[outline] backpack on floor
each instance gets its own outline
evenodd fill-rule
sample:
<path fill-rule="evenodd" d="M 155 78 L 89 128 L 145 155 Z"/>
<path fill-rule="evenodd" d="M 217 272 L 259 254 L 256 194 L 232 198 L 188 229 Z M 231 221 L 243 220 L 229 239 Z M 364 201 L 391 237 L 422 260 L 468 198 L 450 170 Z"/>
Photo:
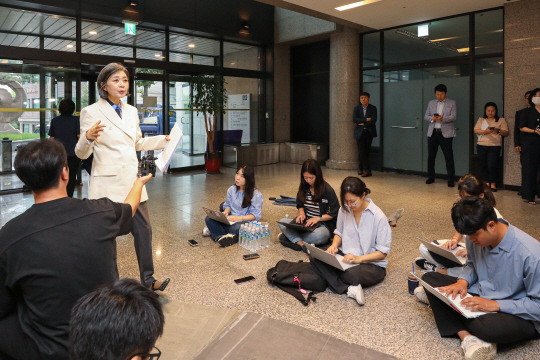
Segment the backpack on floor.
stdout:
<path fill-rule="evenodd" d="M 280 260 L 275 267 L 270 268 L 267 272 L 267 279 L 269 283 L 274 285 L 293 296 L 306 306 L 312 301 L 316 301 L 315 293 L 326 290 L 327 282 L 310 263 L 301 261 L 297 262 L 291 262 L 284 260 Z M 311 290 L 309 293 L 305 290 Z M 303 296 L 307 293 L 307 297 Z"/>

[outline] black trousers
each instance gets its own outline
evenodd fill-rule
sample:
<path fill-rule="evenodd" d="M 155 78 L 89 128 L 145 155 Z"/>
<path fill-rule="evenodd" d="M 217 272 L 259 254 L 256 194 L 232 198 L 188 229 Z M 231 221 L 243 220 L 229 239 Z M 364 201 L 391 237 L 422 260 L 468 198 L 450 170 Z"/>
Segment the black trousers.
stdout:
<path fill-rule="evenodd" d="M 69 173 L 69 178 L 66 190 L 69 197 L 73 197 L 74 189 L 76 184 L 76 180 L 77 174 L 81 161 L 77 156 L 68 156 L 67 158 Z"/>
<path fill-rule="evenodd" d="M 356 139 L 358 149 L 359 159 L 359 170 L 371 171 L 369 160 L 369 156 L 370 154 L 373 137 L 371 133 L 366 129 L 361 133 L 361 134 L 359 139 Z"/>
<path fill-rule="evenodd" d="M 29 359 L 40 359 L 41 357 L 39 349 L 32 339 L 26 335 L 23 331 L 19 321 L 18 314 L 14 312 L 5 317 L 0 320 L 0 346 L 0 360 Z M 67 355 L 67 348 L 66 350 L 66 357 Z"/>
<path fill-rule="evenodd" d="M 453 152 L 452 146 L 453 144 L 453 138 L 444 138 L 441 131 L 434 129 L 431 137 L 428 137 L 428 178 L 435 178 L 435 162 L 439 145 L 441 148 L 445 159 L 448 178 L 448 180 L 454 180 L 455 176 L 455 170 Z"/>
<path fill-rule="evenodd" d="M 346 293 L 349 286 L 352 285 L 361 285 L 363 288 L 375 285 L 383 280 L 386 275 L 386 269 L 376 265 L 366 263 L 347 269 L 349 270 L 343 271 L 339 270 L 325 263 L 310 256 L 310 261 L 316 268 L 322 277 L 327 280 L 329 286 L 332 291 L 338 294 Z"/>
<path fill-rule="evenodd" d="M 151 227 L 147 203 L 143 202 L 139 206 L 133 218 L 133 228 L 131 233 L 134 237 L 134 244 L 139 268 L 141 283 L 145 286 L 151 286 L 155 279 L 153 276 L 154 270 L 152 254 L 152 227 Z"/>
<path fill-rule="evenodd" d="M 482 179 L 487 182 L 492 183 L 497 183 L 498 177 L 498 172 L 499 158 L 501 147 L 499 146 L 489 146 L 477 145 L 477 151 L 480 163 Z"/>
<path fill-rule="evenodd" d="M 540 334 L 536 330 L 532 321 L 526 320 L 514 315 L 506 313 L 495 313 L 483 315 L 473 319 L 467 319 L 449 306 L 427 291 L 426 292 L 429 303 L 432 309 L 437 327 L 442 337 L 456 337 L 458 332 L 465 330 L 485 341 L 500 344 L 536 339 L 540 338 Z M 435 272 L 428 272 L 421 278 L 433 287 L 447 286 L 456 282 L 457 278 Z"/>
<path fill-rule="evenodd" d="M 540 137 L 537 136 L 539 139 L 533 139 L 536 141 L 529 141 L 522 145 L 522 189 L 521 191 L 523 200 L 534 201 L 535 199 L 538 186 L 538 172 L 540 167 Z"/>

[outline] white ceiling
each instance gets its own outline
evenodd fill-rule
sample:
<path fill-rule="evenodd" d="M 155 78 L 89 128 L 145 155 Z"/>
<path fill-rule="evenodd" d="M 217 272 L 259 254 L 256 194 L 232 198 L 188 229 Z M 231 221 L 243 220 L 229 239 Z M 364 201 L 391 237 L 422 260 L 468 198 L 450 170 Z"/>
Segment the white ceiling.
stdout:
<path fill-rule="evenodd" d="M 333 18 L 337 18 L 353 23 L 378 30 L 396 26 L 420 22 L 433 19 L 491 8 L 501 6 L 511 0 L 382 0 L 374 2 L 352 9 L 344 11 L 334 10 L 337 7 L 360 1 L 358 0 L 282 0 L 278 2 L 295 5 L 295 11 L 299 11 L 296 6 L 311 10 L 306 13 L 315 16 L 313 12 L 325 14 Z"/>

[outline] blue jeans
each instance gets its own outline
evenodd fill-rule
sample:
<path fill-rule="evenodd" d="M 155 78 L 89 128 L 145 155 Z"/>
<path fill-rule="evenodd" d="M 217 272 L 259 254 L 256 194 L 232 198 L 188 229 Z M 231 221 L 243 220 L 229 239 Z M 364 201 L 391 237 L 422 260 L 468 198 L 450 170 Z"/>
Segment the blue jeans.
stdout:
<path fill-rule="evenodd" d="M 278 225 L 282 233 L 286 236 L 288 240 L 294 243 L 301 241 L 315 245 L 319 245 L 323 244 L 327 242 L 330 236 L 330 231 L 326 226 L 323 221 L 319 227 L 312 232 L 307 231 L 303 232 L 288 228 L 281 224 Z M 279 220 L 283 222 L 291 221 L 291 219 L 285 218 Z"/>
<path fill-rule="evenodd" d="M 205 222 L 211 234 L 212 238 L 215 242 L 218 237 L 228 234 L 233 234 L 238 235 L 239 231 L 241 225 L 248 222 L 248 221 L 237 222 L 232 225 L 226 225 L 222 223 L 206 217 Z"/>

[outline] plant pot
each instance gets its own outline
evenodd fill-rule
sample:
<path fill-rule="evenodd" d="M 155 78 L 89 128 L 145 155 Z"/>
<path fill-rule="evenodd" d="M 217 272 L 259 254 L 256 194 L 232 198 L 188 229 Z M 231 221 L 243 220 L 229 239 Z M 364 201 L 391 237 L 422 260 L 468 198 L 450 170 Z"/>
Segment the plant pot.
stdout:
<path fill-rule="evenodd" d="M 221 153 L 219 152 L 215 152 L 211 153 L 209 152 L 205 152 L 205 164 L 206 172 L 209 174 L 215 174 L 220 173 L 221 163 Z"/>

